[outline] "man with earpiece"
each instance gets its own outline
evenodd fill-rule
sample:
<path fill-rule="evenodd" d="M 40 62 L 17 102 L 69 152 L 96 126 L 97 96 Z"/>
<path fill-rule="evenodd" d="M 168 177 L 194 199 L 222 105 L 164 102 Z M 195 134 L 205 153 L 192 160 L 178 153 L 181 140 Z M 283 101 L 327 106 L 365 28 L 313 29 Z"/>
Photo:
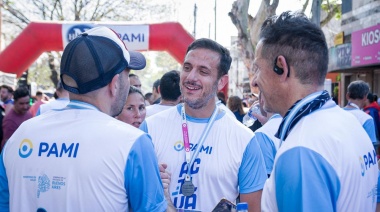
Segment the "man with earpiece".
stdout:
<path fill-rule="evenodd" d="M 251 85 L 259 87 L 261 97 L 265 103 L 263 110 L 274 113 L 278 113 L 284 117 L 276 134 L 280 140 L 280 144 L 274 160 L 273 170 L 264 187 L 261 204 L 262 211 L 376 211 L 377 168 L 376 153 L 370 139 L 363 128 L 355 117 L 348 114 L 331 99 L 329 93 L 324 90 L 324 82 L 326 75 L 328 63 L 328 50 L 325 37 L 320 27 L 312 23 L 302 12 L 285 12 L 280 15 L 267 18 L 262 25 L 254 60 L 255 72 Z"/>

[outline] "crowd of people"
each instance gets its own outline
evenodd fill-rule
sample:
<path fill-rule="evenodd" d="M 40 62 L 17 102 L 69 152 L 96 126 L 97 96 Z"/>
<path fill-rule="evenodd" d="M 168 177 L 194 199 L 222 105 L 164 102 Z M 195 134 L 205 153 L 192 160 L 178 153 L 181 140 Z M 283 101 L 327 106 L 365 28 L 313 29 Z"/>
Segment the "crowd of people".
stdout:
<path fill-rule="evenodd" d="M 35 103 L 31 106 L 29 90 L 22 88 L 13 89 L 5 85 L 1 86 L 1 97 L 4 116 L 2 123 L 2 151 L 0 159 L 0 211 L 211 211 L 223 198 L 233 202 L 247 202 L 250 211 L 375 211 L 380 195 L 377 191 L 379 175 L 376 148 L 380 133 L 380 108 L 375 94 L 371 93 L 368 83 L 359 80 L 350 83 L 347 89 L 347 105 L 342 108 L 334 102 L 323 86 L 327 71 L 328 53 L 325 37 L 321 29 L 300 12 L 285 12 L 280 15 L 267 18 L 261 28 L 253 62 L 254 77 L 251 83 L 261 93 L 227 97 L 220 91 L 228 82 L 228 73 L 232 60 L 228 49 L 210 39 L 197 39 L 188 46 L 181 70 L 170 70 L 153 83 L 151 92 L 143 93 L 138 71 L 145 67 L 146 61 L 141 53 L 128 50 L 115 33 L 107 27 L 95 27 L 81 34 L 66 46 L 62 55 L 60 78 L 56 91 L 56 100 L 45 102 L 42 93 L 38 93 Z M 250 114 L 258 120 L 251 127 L 243 126 L 243 118 L 252 104 L 260 104 L 260 112 Z"/>

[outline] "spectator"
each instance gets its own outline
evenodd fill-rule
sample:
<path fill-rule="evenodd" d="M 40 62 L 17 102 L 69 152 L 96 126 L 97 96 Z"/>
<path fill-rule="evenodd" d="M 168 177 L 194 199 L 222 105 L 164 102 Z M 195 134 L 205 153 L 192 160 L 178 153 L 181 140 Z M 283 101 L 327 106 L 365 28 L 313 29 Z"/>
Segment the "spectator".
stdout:
<path fill-rule="evenodd" d="M 361 110 L 364 106 L 367 98 L 367 94 L 369 93 L 369 84 L 361 80 L 357 80 L 359 81 L 354 81 L 352 82 L 348 85 L 346 97 L 348 101 L 348 104 L 342 109 L 344 109 L 354 115 L 358 120 L 367 133 L 373 143 L 377 142 L 375 129 L 374 120 L 372 117 Z"/>
<path fill-rule="evenodd" d="M 161 79 L 157 79 L 153 84 L 152 93 L 153 103 L 151 104 L 159 104 L 161 100 L 161 95 L 159 90 L 160 80 Z"/>
<path fill-rule="evenodd" d="M 45 104 L 45 101 L 43 100 L 44 96 L 42 95 L 44 95 L 41 91 L 37 91 L 36 94 L 35 99 L 36 99 L 32 106 L 30 107 L 30 111 L 34 117 L 35 115 L 36 117 L 37 111 L 38 113 L 39 107 L 43 104 Z"/>
<path fill-rule="evenodd" d="M 133 86 L 131 86 L 129 90 L 128 96 L 126 102 L 122 111 L 116 118 L 119 120 L 131 125 L 137 128 L 139 128 L 142 122 L 145 120 L 146 112 L 145 100 L 143 95 L 139 89 Z"/>
<path fill-rule="evenodd" d="M 364 109 L 363 107 L 364 112 L 371 116 L 372 117 L 374 121 L 375 129 L 377 140 L 380 140 L 380 108 L 375 101 L 372 93 L 368 93 L 367 95 L 367 99 L 365 100 Z"/>
<path fill-rule="evenodd" d="M 0 94 L 1 100 L 3 103 L 2 107 L 3 106 L 5 113 L 6 114 L 10 111 L 13 106 L 14 101 L 13 98 L 13 90 L 10 86 L 6 85 L 2 85 L 1 87 L 0 85 Z"/>
<path fill-rule="evenodd" d="M 218 93 L 217 91 L 217 97 L 219 101 L 221 101 L 222 104 L 226 105 L 226 100 L 225 96 L 223 92 L 219 91 Z"/>
<path fill-rule="evenodd" d="M 203 38 L 196 40 L 188 47 L 180 77 L 180 84 L 184 103 L 168 109 L 146 119 L 140 127 L 151 135 L 158 159 L 167 167 L 167 171 L 172 174 L 170 184 L 171 198 L 176 208 L 183 210 L 211 211 L 223 197 L 234 203 L 240 193 L 240 201 L 249 203 L 250 211 L 260 211 L 261 190 L 267 177 L 263 159 L 259 145 L 253 139 L 254 134 L 250 130 L 220 109 L 216 97 L 217 91 L 224 87 L 228 81 L 228 72 L 232 60 L 228 50 L 212 40 Z"/>
<path fill-rule="evenodd" d="M 153 96 L 151 92 L 149 92 L 144 95 L 146 100 L 147 102 L 148 100 L 149 105 L 152 105 L 153 103 Z"/>
<path fill-rule="evenodd" d="M 178 104 L 181 100 L 181 92 L 179 84 L 180 82 L 180 76 L 178 71 L 177 70 L 173 70 L 166 73 L 162 76 L 160 80 L 160 84 L 158 88 L 161 95 L 161 100 L 159 104 L 154 104 L 147 107 L 147 117 L 151 116 L 159 112 L 163 111 L 172 107 Z"/>
<path fill-rule="evenodd" d="M 323 90 L 328 64 L 328 49 L 324 34 L 320 27 L 311 22 L 302 12 L 287 12 L 266 19 L 262 25 L 253 63 L 255 72 L 252 81 L 252 85 L 260 90 L 260 95 L 264 102 L 264 110 L 268 112 L 277 113 L 284 117 L 276 134 L 280 141 L 280 146 L 276 154 L 272 172 L 264 187 L 261 205 L 263 211 L 374 211 L 376 207 L 376 192 L 378 171 L 376 161 L 376 154 L 371 141 L 363 128 L 355 117 L 349 115 L 334 102 L 327 91 Z"/>
<path fill-rule="evenodd" d="M 30 106 L 30 99 L 29 90 L 23 87 L 20 87 L 15 90 L 14 95 L 14 104 L 11 110 L 5 116 L 3 120 L 2 126 L 3 132 L 3 138 L 2 140 L 1 147 L 2 149 L 7 141 L 19 127 L 23 122 L 33 117 L 31 113 L 29 112 Z"/>
<path fill-rule="evenodd" d="M 134 74 L 130 73 L 129 75 L 130 81 L 130 85 L 133 86 L 141 91 L 141 86 L 142 88 L 141 82 L 138 76 Z"/>
<path fill-rule="evenodd" d="M 242 123 L 245 113 L 243 109 L 243 106 L 241 98 L 237 96 L 230 96 L 228 99 L 228 107 L 234 114 L 237 120 Z"/>
<path fill-rule="evenodd" d="M 65 108 L 68 105 L 69 101 L 69 94 L 63 87 L 62 83 L 60 82 L 58 82 L 55 94 L 57 95 L 57 99 L 53 100 L 50 101 L 46 104 L 41 105 L 36 115 L 38 116 L 39 115 L 48 111 L 53 110 L 57 110 Z"/>
<path fill-rule="evenodd" d="M 49 112 L 25 122 L 15 133 L 8 142 L 1 156 L 0 165 L 0 189 L 2 196 L 0 200 L 1 210 L 24 211 L 160 211 L 165 211 L 167 207 L 162 183 L 160 179 L 158 164 L 150 137 L 134 127 L 113 118 L 121 112 L 127 98 L 129 87 L 129 73 L 131 69 L 140 70 L 145 67 L 145 58 L 141 53 L 128 51 L 123 42 L 112 30 L 104 26 L 91 28 L 74 39 L 65 47 L 62 57 L 60 69 L 62 86 L 69 92 L 70 103 L 62 110 Z"/>

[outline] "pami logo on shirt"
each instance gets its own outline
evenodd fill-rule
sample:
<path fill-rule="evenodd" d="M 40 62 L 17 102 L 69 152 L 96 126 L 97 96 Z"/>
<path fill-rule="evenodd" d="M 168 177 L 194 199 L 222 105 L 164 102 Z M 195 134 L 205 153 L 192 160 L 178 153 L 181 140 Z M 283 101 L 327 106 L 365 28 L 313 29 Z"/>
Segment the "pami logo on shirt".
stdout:
<path fill-rule="evenodd" d="M 371 167 L 372 166 L 370 165 L 375 166 L 377 162 L 376 159 L 377 159 L 375 150 L 372 151 L 374 152 L 369 152 L 361 157 L 359 157 L 359 159 L 361 166 L 361 175 L 363 176 L 365 175 L 365 171 Z"/>
<path fill-rule="evenodd" d="M 176 143 L 175 141 L 174 148 L 176 151 L 182 151 L 184 149 L 184 145 L 182 141 L 177 141 Z"/>
<path fill-rule="evenodd" d="M 52 143 L 50 144 L 45 142 L 41 142 L 39 148 L 38 155 L 39 157 L 44 156 L 49 157 L 53 156 L 58 157 L 66 156 L 64 157 L 71 157 L 76 158 L 78 151 L 79 147 L 79 143 L 68 143 L 70 144 L 64 143 L 59 144 L 57 143 Z"/>
<path fill-rule="evenodd" d="M 19 156 L 22 158 L 26 158 L 30 156 L 33 151 L 33 146 L 32 142 L 28 139 L 23 139 L 21 143 L 20 142 L 19 152 Z"/>

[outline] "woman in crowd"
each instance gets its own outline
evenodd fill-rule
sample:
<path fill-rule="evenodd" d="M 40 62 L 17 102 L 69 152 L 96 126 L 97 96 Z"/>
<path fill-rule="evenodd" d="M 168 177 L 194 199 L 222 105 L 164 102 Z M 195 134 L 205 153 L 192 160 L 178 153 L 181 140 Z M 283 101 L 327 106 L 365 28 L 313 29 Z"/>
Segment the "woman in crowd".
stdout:
<path fill-rule="evenodd" d="M 140 90 L 133 86 L 131 86 L 129 92 L 126 102 L 122 111 L 116 118 L 119 120 L 129 124 L 137 128 L 139 128 L 140 124 L 145 120 L 146 112 L 146 108 L 144 95 L 142 94 Z"/>
<path fill-rule="evenodd" d="M 230 96 L 228 100 L 228 107 L 234 114 L 238 121 L 239 120 L 241 123 L 245 114 L 244 109 L 243 111 L 243 106 L 241 98 L 237 96 Z"/>

